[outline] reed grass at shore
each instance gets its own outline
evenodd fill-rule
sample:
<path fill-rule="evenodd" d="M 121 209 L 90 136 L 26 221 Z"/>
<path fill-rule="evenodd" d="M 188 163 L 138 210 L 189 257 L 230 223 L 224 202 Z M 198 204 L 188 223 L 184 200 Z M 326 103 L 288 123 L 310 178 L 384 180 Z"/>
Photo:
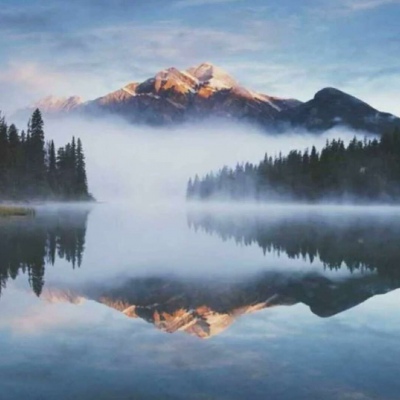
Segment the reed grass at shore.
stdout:
<path fill-rule="evenodd" d="M 24 216 L 31 216 L 35 215 L 35 211 L 33 208 L 18 206 L 0 205 L 0 217 Z"/>

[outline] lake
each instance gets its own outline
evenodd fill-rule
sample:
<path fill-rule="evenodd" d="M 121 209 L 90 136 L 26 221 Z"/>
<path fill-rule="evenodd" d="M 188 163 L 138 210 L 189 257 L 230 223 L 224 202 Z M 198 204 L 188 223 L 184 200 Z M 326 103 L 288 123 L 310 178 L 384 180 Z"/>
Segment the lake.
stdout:
<path fill-rule="evenodd" d="M 123 204 L 99 204 L 92 206 L 57 206 L 39 207 L 36 217 L 0 219 L 0 398 L 37 400 L 52 399 L 255 399 L 394 400 L 400 398 L 400 312 L 400 207 L 304 206 L 177 206 L 157 204 L 147 207 Z"/>

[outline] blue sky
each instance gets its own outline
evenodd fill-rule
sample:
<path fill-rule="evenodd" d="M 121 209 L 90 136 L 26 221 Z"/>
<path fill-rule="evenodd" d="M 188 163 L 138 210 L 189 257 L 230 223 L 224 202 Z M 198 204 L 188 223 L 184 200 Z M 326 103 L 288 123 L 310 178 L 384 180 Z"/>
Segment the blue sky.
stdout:
<path fill-rule="evenodd" d="M 91 99 L 116 89 L 129 82 L 148 78 L 161 69 L 172 66 L 184 68 L 206 61 L 219 65 L 248 87 L 268 94 L 309 100 L 321 87 L 333 86 L 354 94 L 380 109 L 400 115 L 400 8 L 400 0 L 145 0 L 0 0 L 0 109 L 8 111 L 50 94 L 63 96 L 80 95 L 86 99 Z"/>

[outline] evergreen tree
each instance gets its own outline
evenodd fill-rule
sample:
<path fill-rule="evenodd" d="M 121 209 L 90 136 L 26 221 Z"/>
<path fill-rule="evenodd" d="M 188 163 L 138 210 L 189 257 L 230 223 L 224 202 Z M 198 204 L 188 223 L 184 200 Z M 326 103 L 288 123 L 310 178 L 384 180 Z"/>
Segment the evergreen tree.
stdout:
<path fill-rule="evenodd" d="M 10 196 L 14 198 L 18 196 L 18 194 L 21 189 L 20 175 L 21 163 L 21 146 L 17 128 L 14 124 L 10 124 L 8 131 L 9 152 L 8 163 L 8 174 L 9 180 L 8 185 L 8 189 Z"/>
<path fill-rule="evenodd" d="M 325 146 L 320 153 L 313 146 L 310 153 L 306 149 L 303 153 L 296 150 L 290 151 L 286 157 L 281 154 L 273 159 L 267 155 L 258 165 L 246 164 L 244 170 L 238 165 L 234 170 L 224 167 L 216 174 L 208 174 L 202 179 L 197 179 L 189 182 L 187 189 L 187 198 L 192 199 L 211 199 L 219 198 L 234 199 L 267 200 L 273 201 L 290 199 L 304 201 L 312 201 L 324 199 L 338 199 L 342 200 L 355 199 L 366 201 L 384 202 L 400 200 L 400 131 L 394 131 L 382 136 L 380 140 L 366 138 L 362 141 L 355 138 L 346 146 L 342 140 L 327 141 Z"/>
<path fill-rule="evenodd" d="M 76 165 L 76 193 L 78 197 L 84 199 L 88 197 L 88 187 L 86 171 L 86 166 L 82 143 L 79 137 L 77 142 Z"/>
<path fill-rule="evenodd" d="M 71 142 L 57 150 L 53 141 L 51 141 L 45 145 L 45 140 L 43 119 L 39 110 L 35 110 L 28 124 L 26 134 L 23 130 L 20 136 L 15 124 L 8 126 L 4 118 L 0 116 L 0 200 L 46 199 L 69 200 L 93 200 L 88 191 L 85 157 L 81 140 L 73 137 Z"/>
<path fill-rule="evenodd" d="M 32 115 L 30 130 L 29 151 L 31 156 L 30 159 L 30 166 L 32 173 L 32 184 L 37 192 L 44 195 L 46 190 L 46 176 L 45 153 L 45 143 L 43 126 L 44 125 L 40 110 L 36 109 Z"/>
<path fill-rule="evenodd" d="M 8 127 L 4 117 L 0 116 L 0 193 L 7 193 L 8 177 L 8 170 L 7 172 L 9 157 L 9 152 L 8 131 Z"/>
<path fill-rule="evenodd" d="M 57 170 L 56 159 L 55 146 L 54 141 L 49 142 L 48 151 L 48 180 L 49 186 L 53 194 L 57 194 L 58 190 L 57 183 Z"/>

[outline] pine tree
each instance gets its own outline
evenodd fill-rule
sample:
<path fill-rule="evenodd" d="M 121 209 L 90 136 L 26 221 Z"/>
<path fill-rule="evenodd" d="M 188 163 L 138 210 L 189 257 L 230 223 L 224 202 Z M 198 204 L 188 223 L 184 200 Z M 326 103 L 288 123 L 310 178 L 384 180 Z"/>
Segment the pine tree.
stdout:
<path fill-rule="evenodd" d="M 46 191 L 46 176 L 45 153 L 45 142 L 43 126 L 44 125 L 40 110 L 36 109 L 32 115 L 30 126 L 30 133 L 29 148 L 31 156 L 31 163 L 30 167 L 32 171 L 32 183 L 34 186 L 34 191 L 40 195 L 44 195 Z"/>
<path fill-rule="evenodd" d="M 280 155 L 272 160 L 267 154 L 257 167 L 247 163 L 243 171 L 238 165 L 235 169 L 223 168 L 215 175 L 209 173 L 201 180 L 197 179 L 189 182 L 187 189 L 187 198 L 209 199 L 217 197 L 226 197 L 230 199 L 290 199 L 313 201 L 328 197 L 341 199 L 351 197 L 366 201 L 398 201 L 400 197 L 400 132 L 394 131 L 383 136 L 380 141 L 367 139 L 361 140 L 355 138 L 346 146 L 342 140 L 329 140 L 319 154 L 314 146 L 309 154 L 307 149 L 303 153 L 293 149 L 287 156 Z M 248 190 L 249 186 L 255 189 Z"/>
<path fill-rule="evenodd" d="M 9 154 L 8 165 L 8 178 L 9 176 L 8 186 L 10 196 L 13 198 L 17 197 L 19 192 L 21 189 L 20 174 L 21 164 L 21 149 L 20 140 L 16 126 L 13 124 L 11 124 L 8 129 Z"/>
<path fill-rule="evenodd" d="M 39 110 L 35 110 L 28 124 L 26 134 L 23 130 L 20 136 L 15 124 L 8 126 L 4 118 L 0 116 L 0 200 L 21 200 L 30 198 L 42 199 L 55 198 L 61 200 L 92 200 L 92 196 L 88 192 L 88 187 L 85 158 L 81 140 L 73 137 L 71 142 L 57 150 L 53 141 L 48 142 L 45 146 L 45 137 L 43 127 L 43 121 Z"/>
<path fill-rule="evenodd" d="M 82 143 L 79 137 L 77 142 L 76 159 L 76 193 L 78 198 L 84 199 L 88 197 L 88 187 L 86 171 L 86 166 Z"/>
<path fill-rule="evenodd" d="M 8 131 L 8 127 L 4 117 L 0 117 L 0 197 L 7 197 L 8 193 L 7 194 L 8 184 L 8 170 L 7 172 L 9 158 L 9 154 Z"/>
<path fill-rule="evenodd" d="M 58 193 L 57 180 L 57 170 L 56 159 L 55 146 L 54 141 L 49 142 L 48 155 L 48 180 L 49 186 L 54 196 Z"/>

